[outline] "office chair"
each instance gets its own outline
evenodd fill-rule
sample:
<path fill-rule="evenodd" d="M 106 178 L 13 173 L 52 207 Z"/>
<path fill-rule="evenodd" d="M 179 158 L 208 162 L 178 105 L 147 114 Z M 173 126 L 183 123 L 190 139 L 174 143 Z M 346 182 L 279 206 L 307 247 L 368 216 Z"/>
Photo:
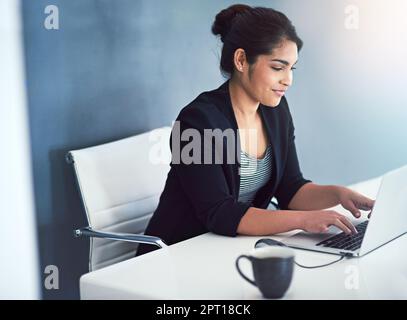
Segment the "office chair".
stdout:
<path fill-rule="evenodd" d="M 74 231 L 75 237 L 90 236 L 89 270 L 93 271 L 127 259 L 134 256 L 139 243 L 151 244 L 161 248 L 167 245 L 158 237 L 143 235 L 148 222 L 156 208 L 170 168 L 171 153 L 169 146 L 169 139 L 171 132 L 171 127 L 163 127 L 148 132 L 112 142 L 79 150 L 68 151 L 66 158 L 67 162 L 73 165 L 77 184 L 88 222 L 88 226 Z"/>

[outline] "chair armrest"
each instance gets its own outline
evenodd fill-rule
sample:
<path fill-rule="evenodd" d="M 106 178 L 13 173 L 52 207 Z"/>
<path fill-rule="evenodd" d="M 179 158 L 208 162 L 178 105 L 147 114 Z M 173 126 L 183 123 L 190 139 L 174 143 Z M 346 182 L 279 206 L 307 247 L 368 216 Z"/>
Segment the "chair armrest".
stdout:
<path fill-rule="evenodd" d="M 125 233 L 107 232 L 95 230 L 89 227 L 86 227 L 74 230 L 74 234 L 75 238 L 83 236 L 101 238 L 123 241 L 139 243 L 155 245 L 161 248 L 167 246 L 163 240 L 158 237 L 138 234 Z"/>

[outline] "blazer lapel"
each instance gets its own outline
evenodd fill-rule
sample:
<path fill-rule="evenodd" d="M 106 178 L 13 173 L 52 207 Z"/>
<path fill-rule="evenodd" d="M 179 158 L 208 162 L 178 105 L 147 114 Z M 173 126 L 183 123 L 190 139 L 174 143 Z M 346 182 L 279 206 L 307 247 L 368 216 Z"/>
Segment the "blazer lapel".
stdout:
<path fill-rule="evenodd" d="M 277 120 L 273 115 L 274 110 L 265 110 L 265 108 L 271 108 L 271 107 L 260 105 L 259 107 L 263 122 L 265 125 L 267 133 L 272 149 L 272 169 L 273 181 L 277 181 L 275 179 L 280 171 L 281 161 L 277 161 L 280 156 L 279 151 L 279 147 L 280 141 L 278 141 L 279 136 L 278 131 L 279 124 Z"/>
<path fill-rule="evenodd" d="M 235 138 L 235 145 L 234 164 L 231 165 L 233 178 L 233 194 L 237 199 L 239 195 L 240 181 L 240 158 L 241 148 L 240 139 L 236 117 L 235 117 L 231 101 L 229 90 L 229 79 L 219 87 L 219 92 L 221 101 L 219 105 L 221 110 L 225 115 L 229 121 L 229 128 L 233 129 Z M 224 145 L 224 149 L 227 153 L 227 143 L 225 140 Z"/>
<path fill-rule="evenodd" d="M 261 117 L 265 127 L 268 138 L 272 148 L 272 177 L 267 185 L 259 191 L 263 191 L 262 196 L 258 197 L 262 199 L 270 197 L 276 191 L 278 175 L 281 169 L 281 165 L 279 149 L 279 128 L 278 117 L 274 116 L 274 113 L 278 110 L 269 109 L 273 107 L 270 107 L 259 104 L 259 108 Z M 235 133 L 235 144 L 236 148 L 235 159 L 235 163 L 232 167 L 233 173 L 234 196 L 237 198 L 239 194 L 240 182 L 240 156 L 241 148 L 237 122 L 234 114 L 229 91 L 229 79 L 218 88 L 219 97 L 220 101 L 219 106 L 221 110 L 229 120 L 231 127 Z M 225 142 L 225 151 L 227 146 Z"/>

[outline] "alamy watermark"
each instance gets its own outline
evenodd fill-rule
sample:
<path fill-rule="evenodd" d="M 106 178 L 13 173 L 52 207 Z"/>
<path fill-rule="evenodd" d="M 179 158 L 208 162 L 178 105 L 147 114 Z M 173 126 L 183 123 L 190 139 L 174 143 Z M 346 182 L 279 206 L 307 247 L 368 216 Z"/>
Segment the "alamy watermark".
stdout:
<path fill-rule="evenodd" d="M 48 265 L 45 267 L 44 274 L 46 275 L 44 279 L 44 285 L 45 289 L 50 290 L 58 290 L 59 288 L 59 270 L 57 266 L 53 265 Z"/>
<path fill-rule="evenodd" d="M 351 4 L 348 4 L 344 9 L 345 17 L 344 22 L 344 26 L 346 30 L 358 30 L 359 28 L 359 7 L 355 5 Z"/>
<path fill-rule="evenodd" d="M 165 164 L 170 162 L 173 164 L 184 164 L 188 165 L 193 164 L 240 164 L 240 153 L 241 151 L 240 144 L 250 146 L 250 155 L 257 154 L 258 146 L 257 133 L 257 129 L 237 129 L 237 131 L 230 128 L 223 130 L 218 128 L 198 130 L 194 128 L 188 128 L 181 130 L 181 121 L 174 121 L 171 135 L 171 143 L 172 147 L 171 154 L 171 159 L 168 159 L 165 152 L 163 151 L 168 143 L 168 137 L 164 131 L 152 131 L 149 138 L 155 144 L 150 148 L 149 155 L 149 161 L 153 164 Z M 255 170 L 257 166 L 256 156 L 251 156 L 250 167 Z"/>
<path fill-rule="evenodd" d="M 360 278 L 359 271 L 358 267 L 354 265 L 350 265 L 345 268 L 345 274 L 347 274 L 346 278 L 344 283 L 345 289 L 350 290 L 358 290 L 360 285 L 359 282 Z"/>
<path fill-rule="evenodd" d="M 44 13 L 47 14 L 44 21 L 44 27 L 48 30 L 59 30 L 59 10 L 57 6 L 55 5 L 47 5 L 44 10 Z"/>

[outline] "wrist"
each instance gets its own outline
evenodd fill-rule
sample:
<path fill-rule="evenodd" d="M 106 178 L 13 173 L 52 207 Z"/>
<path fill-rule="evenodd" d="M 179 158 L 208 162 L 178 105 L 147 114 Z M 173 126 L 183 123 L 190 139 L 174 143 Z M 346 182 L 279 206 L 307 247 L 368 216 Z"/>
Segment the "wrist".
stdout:
<path fill-rule="evenodd" d="M 292 213 L 295 215 L 295 223 L 294 229 L 298 229 L 305 230 L 305 226 L 306 214 L 304 211 L 296 211 Z"/>
<path fill-rule="evenodd" d="M 333 188 L 333 192 L 335 200 L 336 203 L 339 204 L 341 203 L 342 194 L 346 188 L 342 186 L 332 186 Z"/>

